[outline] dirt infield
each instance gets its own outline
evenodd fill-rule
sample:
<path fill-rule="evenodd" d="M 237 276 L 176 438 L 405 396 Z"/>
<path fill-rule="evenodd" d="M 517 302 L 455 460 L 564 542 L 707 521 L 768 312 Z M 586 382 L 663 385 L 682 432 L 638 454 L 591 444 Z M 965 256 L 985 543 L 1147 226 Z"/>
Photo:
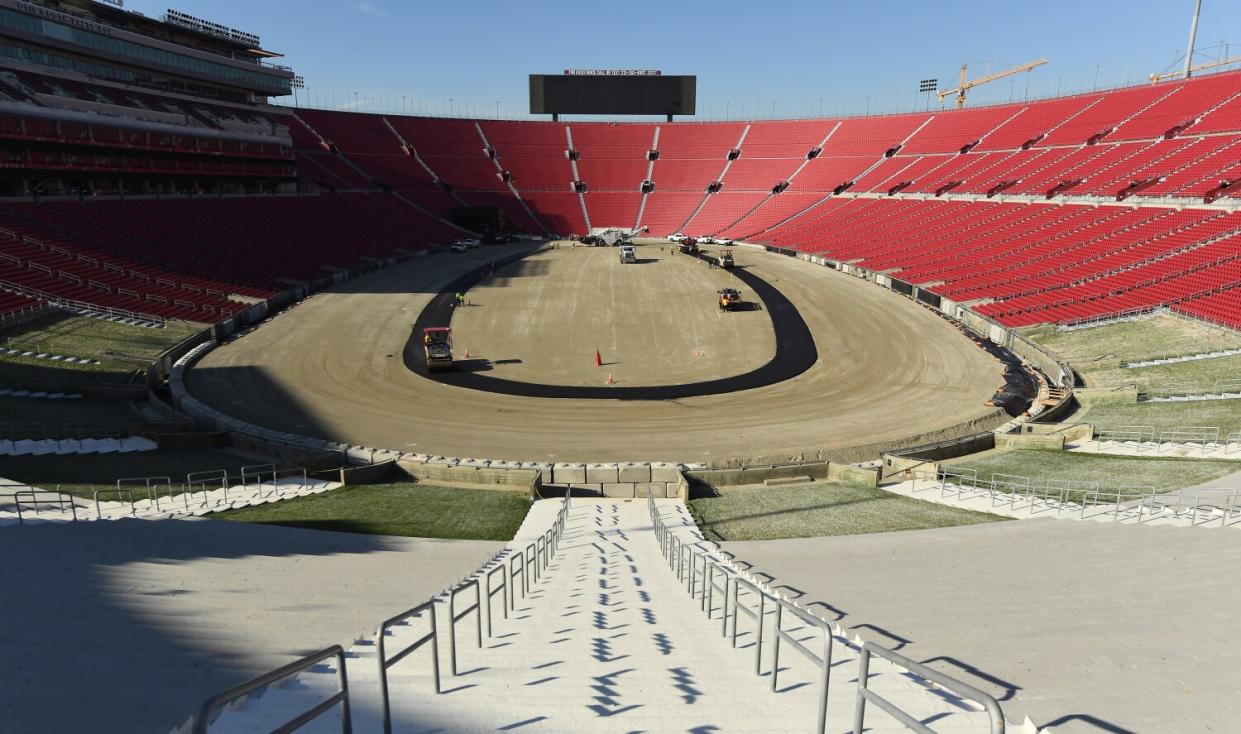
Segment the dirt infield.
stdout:
<path fill-rule="evenodd" d="M 904 298 L 842 274 L 790 258 L 749 249 L 738 250 L 737 261 L 780 290 L 800 311 L 818 346 L 819 362 L 798 377 L 765 387 L 722 395 L 655 401 L 549 399 L 483 393 L 430 381 L 407 370 L 400 357 L 412 323 L 436 293 L 463 273 L 520 248 L 508 247 L 429 257 L 382 270 L 316 296 L 245 337 L 208 355 L 189 375 L 189 388 L 196 396 L 241 419 L 282 430 L 374 447 L 453 456 L 564 461 L 656 460 L 717 463 L 762 463 L 853 455 L 855 447 L 900 444 L 962 432 L 1003 420 L 984 403 L 1003 382 L 1002 366 L 940 318 Z M 764 312 L 693 315 L 703 325 L 681 335 L 663 334 L 654 346 L 642 342 L 653 322 L 617 320 L 610 309 L 595 307 L 573 311 L 574 344 L 589 334 L 614 335 L 616 345 L 638 345 L 647 362 L 638 379 L 655 384 L 734 373 L 771 347 L 755 348 L 732 360 L 684 359 L 686 353 L 722 354 L 737 346 L 737 330 L 705 327 L 734 316 L 764 318 Z M 553 279 L 554 258 L 593 257 L 597 268 L 614 268 L 615 250 L 547 252 L 526 260 L 529 274 L 502 282 L 524 304 L 519 288 L 534 294 Z M 558 372 L 555 357 L 539 356 L 543 380 L 571 384 L 592 374 L 605 383 L 608 367 L 592 368 L 593 344 L 586 344 L 585 356 L 575 352 Z M 683 293 L 665 287 L 668 313 L 701 288 L 697 302 L 711 303 L 715 274 L 696 262 L 701 277 L 679 277 L 672 271 L 645 277 L 678 284 Z M 461 319 L 462 334 L 502 333 L 507 318 L 530 318 L 543 308 L 487 308 L 489 325 L 479 325 L 468 307 Z M 658 352 L 678 347 L 681 356 L 660 373 Z M 602 276 L 581 274 L 562 282 L 596 288 Z M 556 350 L 565 343 L 520 345 L 515 335 L 508 349 Z M 647 271 L 680 264 L 658 261 L 624 268 Z M 598 293 L 572 297 L 580 303 L 598 303 Z M 646 313 L 660 312 L 659 292 L 645 295 L 656 302 Z M 739 323 L 759 333 L 771 327 Z"/>
<path fill-rule="evenodd" d="M 493 360 L 490 376 L 525 382 L 598 386 L 604 382 L 592 358 L 598 348 L 607 371 L 619 385 L 637 386 L 695 382 L 740 374 L 758 366 L 775 356 L 775 342 L 768 313 L 760 308 L 720 314 L 714 292 L 723 287 L 745 287 L 725 270 L 709 269 L 702 261 L 655 246 L 639 246 L 637 264 L 620 264 L 616 249 L 580 247 L 542 251 L 500 270 L 469 290 L 470 306 L 456 310 L 451 319 L 458 351 L 468 349 L 473 357 Z"/>

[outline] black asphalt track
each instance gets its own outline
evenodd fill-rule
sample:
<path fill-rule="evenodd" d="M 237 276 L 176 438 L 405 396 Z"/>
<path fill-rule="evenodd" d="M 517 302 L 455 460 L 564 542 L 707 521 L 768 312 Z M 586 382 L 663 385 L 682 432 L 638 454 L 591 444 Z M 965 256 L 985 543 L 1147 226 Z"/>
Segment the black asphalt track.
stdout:
<path fill-rule="evenodd" d="M 416 320 L 404 350 L 403 359 L 406 367 L 422 377 L 456 387 L 526 397 L 582 399 L 643 400 L 667 400 L 730 393 L 763 387 L 791 379 L 807 371 L 818 359 L 817 349 L 811 332 L 797 308 L 776 288 L 755 274 L 742 268 L 729 269 L 766 308 L 774 329 L 776 350 L 771 360 L 754 370 L 735 376 L 693 383 L 649 386 L 573 386 L 530 383 L 489 376 L 485 372 L 491 368 L 487 360 L 457 360 L 453 371 L 432 373 L 427 370 L 421 339 L 423 328 L 450 325 L 456 293 L 463 293 L 491 272 L 491 264 L 461 276 L 433 298 Z M 493 260 L 494 267 L 498 268 L 525 257 L 529 252 Z"/>

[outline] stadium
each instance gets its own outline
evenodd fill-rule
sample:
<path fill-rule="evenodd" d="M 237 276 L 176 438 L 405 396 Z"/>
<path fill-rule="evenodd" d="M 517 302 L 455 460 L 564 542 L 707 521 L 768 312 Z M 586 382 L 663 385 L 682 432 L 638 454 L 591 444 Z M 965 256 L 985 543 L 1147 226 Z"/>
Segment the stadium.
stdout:
<path fill-rule="evenodd" d="M 0 0 L 0 545 L 6 558 L 0 730 L 19 732 L 1027 732 L 1031 734 L 1232 731 L 1241 717 L 1232 611 L 1241 600 L 1241 187 L 1241 57 L 1197 44 L 1214 2 L 1184 3 L 1190 43 L 1173 66 L 1122 84 L 1018 94 L 1053 58 L 921 81 L 915 107 L 809 114 L 703 114 L 726 74 L 665 74 L 659 69 L 521 69 L 529 111 L 448 104 L 445 110 L 308 98 L 309 83 L 250 31 L 171 9 L 156 17 L 112 0 Z"/>

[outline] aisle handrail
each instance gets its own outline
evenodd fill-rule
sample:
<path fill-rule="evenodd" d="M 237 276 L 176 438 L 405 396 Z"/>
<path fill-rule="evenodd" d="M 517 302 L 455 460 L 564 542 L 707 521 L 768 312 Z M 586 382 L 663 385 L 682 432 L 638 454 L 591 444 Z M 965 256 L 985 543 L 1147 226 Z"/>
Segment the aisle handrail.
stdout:
<path fill-rule="evenodd" d="M 341 734 L 351 734 L 352 727 L 345 653 L 341 645 L 334 645 L 215 695 L 204 701 L 194 719 L 193 734 L 207 734 L 215 713 L 256 691 L 266 688 L 312 668 L 327 659 L 336 658 L 338 684 L 336 693 L 288 721 L 274 731 L 293 732 L 339 704 L 341 713 Z"/>

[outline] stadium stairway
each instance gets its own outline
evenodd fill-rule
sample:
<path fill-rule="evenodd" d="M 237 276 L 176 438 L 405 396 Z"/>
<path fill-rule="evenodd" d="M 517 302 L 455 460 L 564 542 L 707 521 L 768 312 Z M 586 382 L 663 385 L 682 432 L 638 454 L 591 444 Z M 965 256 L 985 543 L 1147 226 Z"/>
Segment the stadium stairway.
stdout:
<path fill-rule="evenodd" d="M 125 519 L 130 518 L 156 520 L 195 517 L 226 510 L 258 505 L 324 492 L 340 487 L 340 483 L 308 478 L 301 473 L 294 476 L 276 477 L 239 485 L 221 486 L 211 489 L 197 483 L 189 490 L 173 494 L 169 485 L 132 486 L 119 490 L 114 487 L 101 488 L 98 501 L 21 485 L 7 480 L 0 480 L 0 528 L 6 525 Z"/>
<path fill-rule="evenodd" d="M 1213 484 L 1173 492 L 1151 492 L 1148 487 L 1123 490 L 1089 488 L 1085 482 L 1072 487 L 1067 483 L 1056 486 L 1025 485 L 1021 477 L 1011 477 L 1003 482 L 982 481 L 969 476 L 952 475 L 941 479 L 915 479 L 882 486 L 886 491 L 943 505 L 1016 518 L 1050 518 L 1069 521 L 1191 528 L 1226 528 L 1241 529 L 1241 491 L 1221 480 L 1219 485 Z M 1149 456 L 1155 454 L 1153 446 L 1147 454 L 1131 454 Z"/>
<path fill-rule="evenodd" d="M 471 577 L 479 582 L 456 587 L 455 608 L 448 607 L 450 590 L 428 607 L 434 610 L 439 648 L 423 647 L 401 658 L 430 629 L 425 610 L 388 628 L 384 639 L 392 732 L 817 731 L 822 669 L 829 670 L 826 732 L 850 732 L 857 694 L 858 642 L 786 610 L 781 624 L 783 646 L 775 685 L 771 677 L 776 605 L 757 606 L 757 593 L 741 591 L 741 607 L 754 610 L 754 616 L 729 614 L 740 619 L 735 645 L 729 643 L 732 629 L 719 614 L 724 596 L 688 593 L 682 577 L 671 569 L 652 521 L 658 515 L 667 530 L 690 546 L 714 548 L 724 563 L 728 557 L 700 536 L 682 501 L 658 500 L 652 507 L 640 500 L 573 500 L 565 531 L 541 578 L 520 594 L 520 575 L 511 575 L 512 558 L 523 557 L 522 548 L 554 523 L 560 500 L 537 502 L 513 542 Z M 281 684 L 273 684 L 225 708 L 210 722 L 210 732 L 231 733 L 269 731 L 329 699 L 338 689 L 336 663 L 321 663 Z M 986 714 L 952 694 L 873 657 L 867 685 L 920 721 L 933 722 L 937 732 L 987 731 Z M 376 638 L 357 642 L 345 655 L 353 732 L 385 732 Z M 872 732 L 907 731 L 902 724 L 872 706 L 865 725 Z M 303 731 L 340 731 L 339 708 L 313 721 Z M 793 641 L 820 655 L 828 634 L 834 650 L 825 665 L 802 656 Z M 519 580 L 506 590 L 485 580 L 490 576 Z M 438 696 L 430 656 L 435 653 L 442 679 Z M 754 618 L 763 619 L 764 634 L 756 651 Z M 456 675 L 448 636 L 455 635 Z M 1033 731 L 1029 726 L 1010 726 L 1009 731 Z"/>

